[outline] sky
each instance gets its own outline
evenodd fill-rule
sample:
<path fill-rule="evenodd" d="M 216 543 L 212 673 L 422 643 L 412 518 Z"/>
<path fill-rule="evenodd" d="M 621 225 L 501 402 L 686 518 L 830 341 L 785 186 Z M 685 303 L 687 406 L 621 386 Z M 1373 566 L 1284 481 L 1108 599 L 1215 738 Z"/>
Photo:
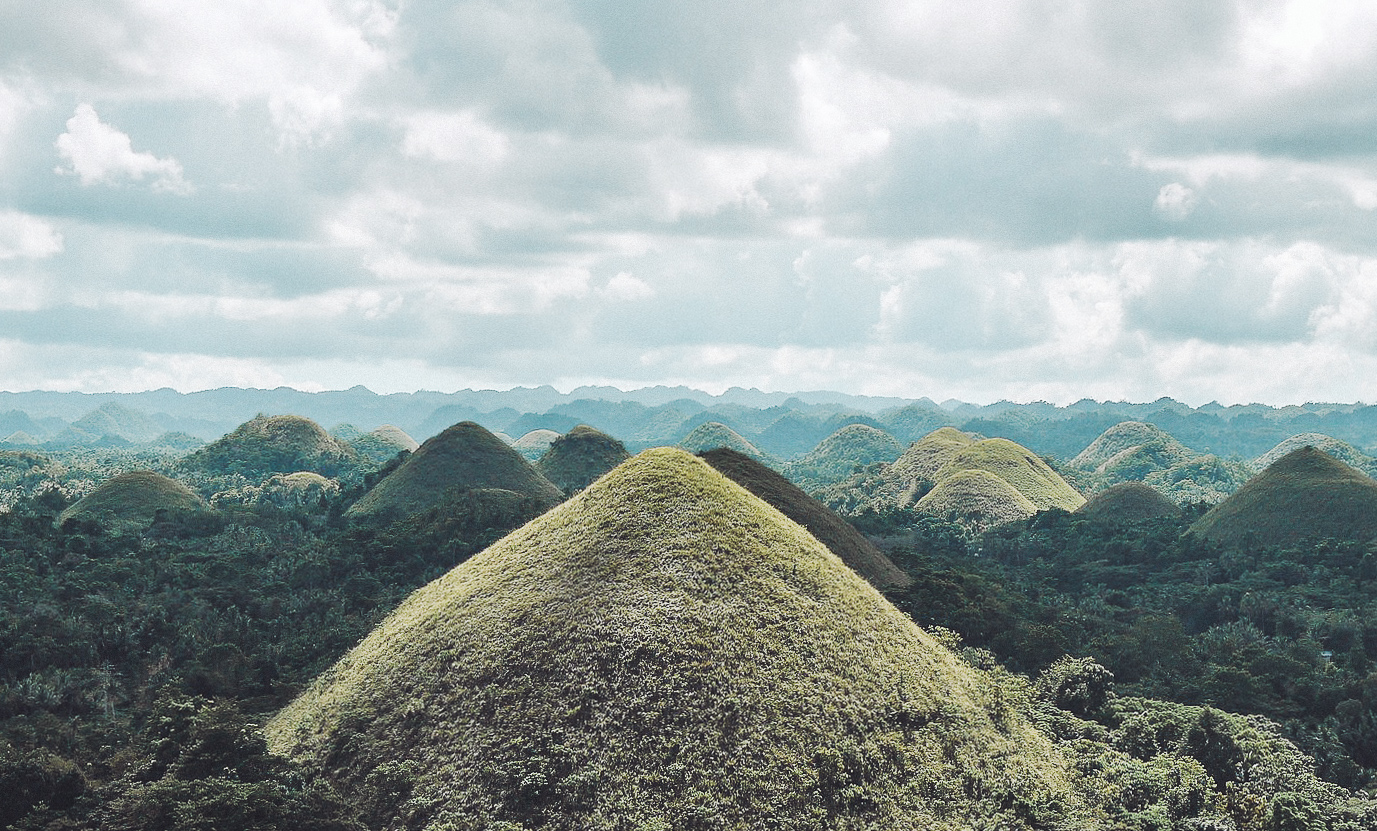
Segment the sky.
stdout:
<path fill-rule="evenodd" d="M 1377 402 L 1377 11 L 1371 0 L 1063 0 L 869 1 L 649 0 L 0 0 L 0 388 L 102 391 L 239 386 L 398 391 L 597 383 L 814 390 L 972 401 L 1181 400 L 1191 403 Z"/>

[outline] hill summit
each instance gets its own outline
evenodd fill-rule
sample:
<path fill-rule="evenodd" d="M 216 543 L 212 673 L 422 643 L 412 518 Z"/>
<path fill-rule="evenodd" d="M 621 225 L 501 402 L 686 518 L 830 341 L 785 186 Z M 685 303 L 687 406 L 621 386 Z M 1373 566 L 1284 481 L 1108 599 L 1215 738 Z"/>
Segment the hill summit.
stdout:
<path fill-rule="evenodd" d="M 724 447 L 736 451 L 759 461 L 766 461 L 768 457 L 762 450 L 727 425 L 714 421 L 700 424 L 678 443 L 678 447 L 693 453 Z"/>
<path fill-rule="evenodd" d="M 183 483 L 152 471 L 135 471 L 117 476 L 105 482 L 62 512 L 58 518 L 59 524 L 69 519 L 93 519 L 110 523 L 121 528 L 147 527 L 158 515 L 160 511 L 175 515 L 189 515 L 208 511 L 209 507 L 201 498 Z"/>
<path fill-rule="evenodd" d="M 276 473 L 287 474 L 300 471 L 309 471 L 326 476 L 336 476 L 358 459 L 354 450 L 328 432 L 313 420 L 299 416 L 289 415 L 272 416 L 258 415 L 229 434 L 194 452 L 183 461 L 186 466 L 214 473 L 239 473 L 251 478 L 261 479 Z"/>
<path fill-rule="evenodd" d="M 1093 497 L 1077 510 L 1077 514 L 1109 522 L 1132 523 L 1146 520 L 1179 515 L 1180 508 L 1156 489 L 1141 482 L 1126 482 L 1111 486 Z"/>
<path fill-rule="evenodd" d="M 465 421 L 454 425 L 423 443 L 402 464 L 381 480 L 349 509 L 348 515 L 355 517 L 401 517 L 429 508 L 444 499 L 454 490 L 493 489 L 509 491 L 538 500 L 546 508 L 557 503 L 564 495 L 538 472 L 520 453 L 477 423 Z"/>
<path fill-rule="evenodd" d="M 566 434 L 555 439 L 536 464 L 538 471 L 568 495 L 581 490 L 628 458 L 629 454 L 621 442 L 596 429 L 586 425 L 578 425 Z"/>
<path fill-rule="evenodd" d="M 1377 538 L 1377 482 L 1312 445 L 1288 453 L 1249 481 L 1234 494 L 1210 510 L 1191 526 L 1191 530 L 1207 538 L 1231 545 L 1253 540 L 1265 545 L 1283 545 L 1307 538 L 1330 537 L 1361 542 Z"/>
<path fill-rule="evenodd" d="M 399 827 L 590 829 L 595 828 L 870 828 L 1073 827 L 1082 810 L 1061 754 L 1023 719 L 993 684 L 912 623 L 806 531 L 702 461 L 678 449 L 659 447 L 630 459 L 569 501 L 534 520 L 417 592 L 265 727 L 270 746 L 344 789 L 374 794 L 378 812 Z M 405 787 L 379 788 L 404 772 Z"/>

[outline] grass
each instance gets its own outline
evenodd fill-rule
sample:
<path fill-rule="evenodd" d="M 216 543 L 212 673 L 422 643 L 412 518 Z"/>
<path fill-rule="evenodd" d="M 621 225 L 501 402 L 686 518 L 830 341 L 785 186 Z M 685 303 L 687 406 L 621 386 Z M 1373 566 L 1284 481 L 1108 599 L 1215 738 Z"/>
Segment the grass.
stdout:
<path fill-rule="evenodd" d="M 1159 427 L 1143 422 L 1125 421 L 1107 429 L 1071 461 L 1070 466 L 1112 477 L 1118 471 L 1117 481 L 1133 478 L 1141 478 L 1141 474 L 1130 473 L 1131 459 L 1144 454 L 1152 460 L 1152 469 L 1163 469 L 1197 455 Z"/>
<path fill-rule="evenodd" d="M 292 415 L 269 416 L 259 415 L 238 427 L 231 433 L 191 454 L 183 463 L 188 467 L 215 473 L 238 473 L 261 478 L 274 473 L 290 473 L 305 470 L 332 477 L 357 460 L 357 455 L 351 447 L 332 436 L 311 419 Z"/>
<path fill-rule="evenodd" d="M 538 473 L 520 453 L 474 422 L 461 422 L 427 440 L 395 470 L 381 480 L 349 509 L 348 514 L 355 517 L 399 518 L 430 507 L 447 492 L 457 488 L 483 488 L 508 490 L 539 500 L 548 507 L 563 499 L 563 493 Z"/>
<path fill-rule="evenodd" d="M 419 445 L 411 436 L 401 429 L 391 425 L 385 425 L 367 433 L 359 435 L 349 440 L 349 445 L 361 456 L 378 465 L 385 463 L 402 451 L 415 451 Z"/>
<path fill-rule="evenodd" d="M 943 427 L 930 433 L 911 445 L 889 468 L 885 478 L 908 484 L 919 482 L 935 482 L 939 470 L 961 451 L 975 443 L 977 439 L 952 427 Z"/>
<path fill-rule="evenodd" d="M 568 433 L 557 438 L 536 464 L 537 470 L 566 494 L 571 494 L 581 490 L 628 458 L 629 454 L 621 442 L 589 426 L 579 424 Z"/>
<path fill-rule="evenodd" d="M 1190 530 L 1202 536 L 1230 545 L 1257 543 L 1265 545 L 1283 545 L 1309 538 L 1330 537 L 1364 543 L 1377 537 L 1377 482 L 1315 447 L 1304 447 L 1288 454 L 1251 479 L 1234 494 L 1213 508 L 1193 524 Z"/>
<path fill-rule="evenodd" d="M 719 422 L 706 422 L 693 429 L 677 446 L 692 453 L 697 453 L 718 448 L 729 448 L 756 460 L 764 462 L 769 461 L 769 456 L 730 427 Z"/>
<path fill-rule="evenodd" d="M 557 431 L 546 429 L 538 429 L 527 432 L 513 442 L 512 446 L 526 458 L 532 461 L 536 460 L 546 452 L 552 444 L 561 435 Z"/>
<path fill-rule="evenodd" d="M 1258 470 L 1263 470 L 1290 452 L 1306 446 L 1316 447 L 1348 465 L 1371 476 L 1377 476 L 1377 460 L 1363 453 L 1348 443 L 1323 434 L 1315 433 L 1302 433 L 1286 439 L 1264 454 L 1253 460 L 1253 466 Z"/>
<path fill-rule="evenodd" d="M 1005 439 L 983 439 L 960 450 L 945 463 L 934 477 L 939 487 L 946 478 L 962 471 L 983 470 L 993 474 L 1007 482 L 1039 510 L 1058 508 L 1072 511 L 1084 504 L 1085 498 L 1031 451 L 1016 443 Z"/>
<path fill-rule="evenodd" d="M 912 580 L 882 552 L 846 521 L 777 472 L 739 452 L 723 447 L 698 454 L 715 469 L 805 528 L 858 574 L 879 589 L 907 586 Z"/>
<path fill-rule="evenodd" d="M 1093 497 L 1078 509 L 1076 513 L 1102 520 L 1123 523 L 1131 523 L 1150 519 L 1179 515 L 1180 508 L 1154 488 L 1141 482 L 1124 482 L 1110 487 Z"/>
<path fill-rule="evenodd" d="M 883 430 L 863 424 L 850 424 L 831 434 L 804 456 L 786 465 L 785 470 L 791 480 L 822 484 L 838 482 L 850 475 L 857 468 L 879 463 L 892 463 L 903 454 L 904 448 L 893 436 Z"/>
<path fill-rule="evenodd" d="M 993 473 L 983 469 L 961 470 L 941 478 L 935 487 L 915 504 L 918 511 L 958 522 L 976 530 L 982 530 L 996 525 L 1029 517 L 1038 511 L 1036 505 L 1005 480 Z"/>
<path fill-rule="evenodd" d="M 58 518 L 59 524 L 73 518 L 99 520 L 122 527 L 146 527 L 152 522 L 159 510 L 165 510 L 172 514 L 191 514 L 209 511 L 209 507 L 198 495 L 181 482 L 151 471 L 136 471 L 117 476 L 107 481 L 61 513 Z"/>
<path fill-rule="evenodd" d="M 1002 690 L 913 624 L 804 529 L 692 455 L 661 447 L 634 457 L 569 501 L 536 519 L 417 592 L 265 728 L 271 746 L 375 805 L 397 827 L 593 829 L 914 829 L 1088 827 L 1060 753 L 1029 725 Z"/>

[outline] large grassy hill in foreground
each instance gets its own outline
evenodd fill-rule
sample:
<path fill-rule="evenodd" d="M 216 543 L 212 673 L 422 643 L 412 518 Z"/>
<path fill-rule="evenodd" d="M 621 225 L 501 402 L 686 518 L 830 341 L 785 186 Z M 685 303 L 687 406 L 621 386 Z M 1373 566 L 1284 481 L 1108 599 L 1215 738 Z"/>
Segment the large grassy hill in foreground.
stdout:
<path fill-rule="evenodd" d="M 636 456 L 565 504 L 543 515 L 408 598 L 386 621 L 266 726 L 271 745 L 347 791 L 363 790 L 381 775 L 405 775 L 406 786 L 382 810 L 407 827 L 591 829 L 596 828 L 1023 828 L 1075 822 L 1083 812 L 1059 752 L 1002 700 L 1000 690 L 908 620 L 807 532 L 703 462 L 681 451 L 661 448 Z"/>

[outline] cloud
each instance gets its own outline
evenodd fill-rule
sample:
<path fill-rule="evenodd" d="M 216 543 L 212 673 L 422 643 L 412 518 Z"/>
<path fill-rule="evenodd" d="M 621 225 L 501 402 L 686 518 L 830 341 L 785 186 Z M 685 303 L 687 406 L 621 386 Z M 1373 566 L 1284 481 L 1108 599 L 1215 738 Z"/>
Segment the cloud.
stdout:
<path fill-rule="evenodd" d="M 628 272 L 617 272 L 598 292 L 600 296 L 612 301 L 634 301 L 647 300 L 655 296 L 655 291 L 649 284 Z"/>
<path fill-rule="evenodd" d="M 52 256 L 62 251 L 63 245 L 63 236 L 48 223 L 38 218 L 13 211 L 0 211 L 0 261 L 22 258 L 29 259 L 39 259 Z"/>
<path fill-rule="evenodd" d="M 180 163 L 172 158 L 159 158 L 151 153 L 134 151 L 128 135 L 101 121 L 91 105 L 83 103 L 77 106 L 75 113 L 66 123 L 67 131 L 59 135 L 55 143 L 60 156 L 70 164 L 69 168 L 57 168 L 57 173 L 78 175 L 83 186 L 98 184 L 117 184 L 127 180 L 140 181 L 149 176 L 153 190 L 188 196 L 194 189 L 185 179 Z"/>
<path fill-rule="evenodd" d="M 1198 198 L 1194 190 L 1178 182 L 1173 182 L 1161 187 L 1153 204 L 1154 211 L 1170 221 L 1179 222 L 1187 218 L 1194 210 L 1198 202 Z"/>

